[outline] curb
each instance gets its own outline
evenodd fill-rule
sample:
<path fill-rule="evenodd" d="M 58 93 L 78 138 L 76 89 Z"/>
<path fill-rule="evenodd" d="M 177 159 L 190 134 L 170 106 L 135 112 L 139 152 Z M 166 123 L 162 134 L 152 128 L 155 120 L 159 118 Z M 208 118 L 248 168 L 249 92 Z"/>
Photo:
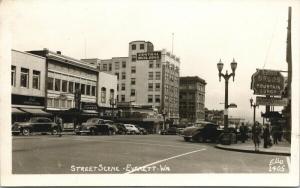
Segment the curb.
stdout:
<path fill-rule="evenodd" d="M 289 156 L 292 154 L 288 153 L 278 152 L 266 151 L 262 151 L 246 150 L 233 148 L 223 147 L 221 145 L 217 145 L 214 147 L 220 149 L 224 150 L 235 151 L 239 152 L 252 153 L 261 154 L 276 155 Z"/>

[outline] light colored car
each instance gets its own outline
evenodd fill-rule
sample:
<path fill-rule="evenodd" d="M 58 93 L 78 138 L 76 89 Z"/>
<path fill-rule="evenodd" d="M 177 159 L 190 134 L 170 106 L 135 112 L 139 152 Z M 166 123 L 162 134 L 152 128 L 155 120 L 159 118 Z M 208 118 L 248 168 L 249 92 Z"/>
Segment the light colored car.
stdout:
<path fill-rule="evenodd" d="M 127 130 L 127 134 L 140 134 L 140 131 L 139 130 L 135 125 L 131 124 L 124 124 L 124 125 Z"/>

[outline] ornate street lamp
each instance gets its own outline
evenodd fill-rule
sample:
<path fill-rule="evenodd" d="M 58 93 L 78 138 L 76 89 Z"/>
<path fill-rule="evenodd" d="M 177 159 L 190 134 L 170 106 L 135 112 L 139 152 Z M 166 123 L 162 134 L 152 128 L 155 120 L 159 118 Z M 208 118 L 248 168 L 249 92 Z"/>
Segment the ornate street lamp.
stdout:
<path fill-rule="evenodd" d="M 112 119 L 114 120 L 115 117 L 114 112 L 114 108 L 117 103 L 117 100 L 113 98 L 110 99 L 110 104 L 112 108 Z"/>
<path fill-rule="evenodd" d="M 228 74 L 228 72 L 226 69 L 226 74 L 223 74 L 222 71 L 224 65 L 220 59 L 219 63 L 217 63 L 217 67 L 219 72 L 219 81 L 221 81 L 221 77 L 223 77 L 225 81 L 225 95 L 224 112 L 224 128 L 226 133 L 228 129 L 228 107 L 229 109 L 228 100 L 228 81 L 232 75 L 233 79 L 234 82 L 235 72 L 235 71 L 237 67 L 237 61 L 236 63 L 234 57 L 233 60 L 231 63 L 231 65 L 232 73 Z"/>
<path fill-rule="evenodd" d="M 253 99 L 251 97 L 250 101 L 251 109 L 253 106 L 254 111 L 253 114 L 254 112 L 253 117 L 253 126 L 255 124 L 256 118 L 256 108 L 260 105 L 258 105 L 255 103 L 253 103 Z"/>

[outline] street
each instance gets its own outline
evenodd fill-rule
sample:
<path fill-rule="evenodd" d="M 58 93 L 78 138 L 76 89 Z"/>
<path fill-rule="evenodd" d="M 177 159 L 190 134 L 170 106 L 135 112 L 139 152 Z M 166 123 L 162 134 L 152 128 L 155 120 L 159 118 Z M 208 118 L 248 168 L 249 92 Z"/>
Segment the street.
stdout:
<path fill-rule="evenodd" d="M 182 137 L 175 135 L 125 135 L 103 136 L 86 136 L 66 135 L 60 137 L 49 135 L 36 135 L 32 136 L 14 136 L 13 141 L 12 166 L 13 174 L 61 174 L 84 173 L 100 174 L 109 173 L 115 173 L 120 174 L 125 173 L 129 174 L 136 173 L 269 173 L 271 161 L 281 162 L 281 171 L 276 172 L 288 172 L 289 161 L 289 157 L 281 156 L 237 152 L 221 150 L 214 147 L 214 144 L 185 142 Z"/>

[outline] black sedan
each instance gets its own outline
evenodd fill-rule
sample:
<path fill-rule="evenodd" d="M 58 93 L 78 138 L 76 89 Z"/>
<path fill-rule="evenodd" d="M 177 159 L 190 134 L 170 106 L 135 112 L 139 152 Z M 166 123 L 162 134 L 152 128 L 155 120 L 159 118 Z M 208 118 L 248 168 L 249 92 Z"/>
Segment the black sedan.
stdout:
<path fill-rule="evenodd" d="M 176 127 L 168 127 L 170 128 L 161 131 L 161 135 L 174 135 L 178 134 L 178 131 Z"/>
<path fill-rule="evenodd" d="M 182 135 L 185 141 L 207 142 L 209 141 L 212 142 L 216 142 L 219 136 L 219 135 L 224 131 L 218 128 L 219 126 L 213 123 L 209 122 L 199 122 L 201 123 L 197 123 L 192 126 L 188 127 L 183 130 Z"/>
<path fill-rule="evenodd" d="M 117 130 L 115 126 L 112 125 L 111 121 L 98 118 L 90 118 L 84 123 L 83 123 L 75 128 L 75 133 L 78 135 L 85 134 L 83 133 L 90 135 L 98 135 L 100 132 L 100 134 L 111 135 L 116 134 Z"/>
<path fill-rule="evenodd" d="M 32 133 L 50 133 L 55 135 L 58 134 L 58 127 L 56 123 L 54 123 L 51 119 L 43 117 L 32 117 L 28 120 L 30 121 L 22 122 L 15 122 L 12 127 L 12 133 L 13 135 L 17 135 L 21 134 L 25 136 L 29 136 Z"/>

